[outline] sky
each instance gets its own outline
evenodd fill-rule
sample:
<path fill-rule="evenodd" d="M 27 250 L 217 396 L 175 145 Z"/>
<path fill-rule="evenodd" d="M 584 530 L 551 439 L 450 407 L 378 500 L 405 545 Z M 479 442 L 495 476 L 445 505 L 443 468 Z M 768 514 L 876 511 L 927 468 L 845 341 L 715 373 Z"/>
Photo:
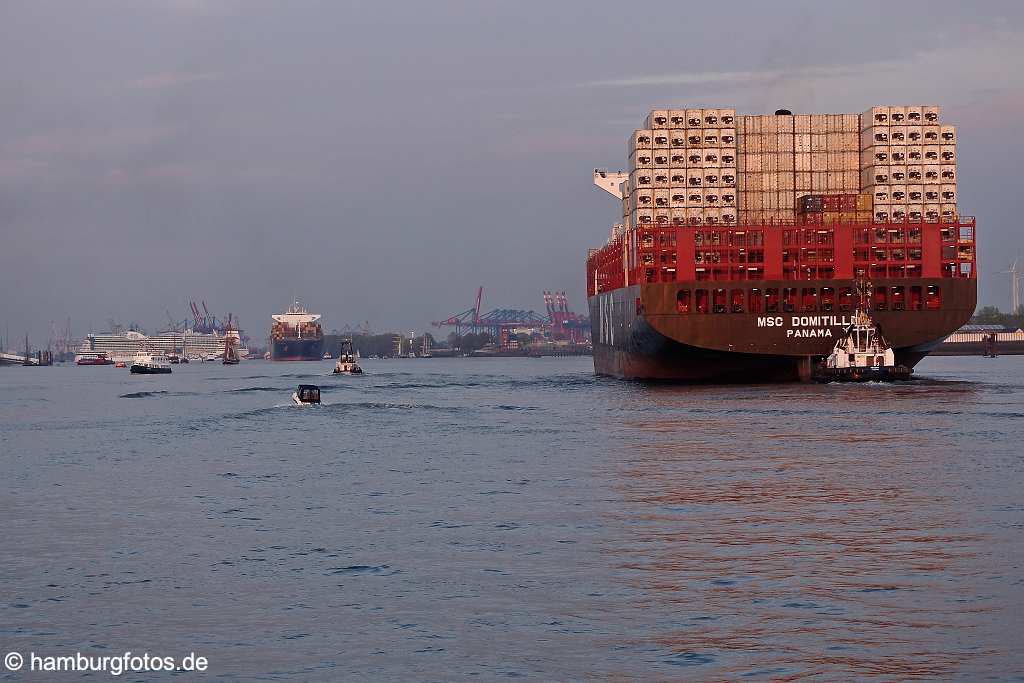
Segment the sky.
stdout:
<path fill-rule="evenodd" d="M 729 107 L 744 113 L 862 111 L 875 104 L 940 104 L 943 121 L 958 126 L 960 208 L 979 219 L 980 303 L 1009 307 L 1008 275 L 996 273 L 1024 252 L 1019 218 L 1024 212 L 1018 164 L 1024 157 L 1024 138 L 1017 132 L 1024 110 L 1024 2 L 747 2 L 713 3 L 576 1 L 286 2 L 199 0 L 6 0 L 0 4 L 0 330 L 45 345 L 53 322 L 62 329 L 70 317 L 74 335 L 106 331 L 108 319 L 153 330 L 186 317 L 189 300 L 204 301 L 218 316 L 232 312 L 255 339 L 266 335 L 271 317 L 297 298 L 324 317 L 325 330 L 368 321 L 375 330 L 427 330 L 430 322 L 471 307 L 478 285 L 484 288 L 483 306 L 543 310 L 542 290 L 565 290 L 572 308 L 585 313 L 585 252 L 603 243 L 621 211 L 616 200 L 591 185 L 591 169 L 625 167 L 625 142 L 650 108 Z"/>

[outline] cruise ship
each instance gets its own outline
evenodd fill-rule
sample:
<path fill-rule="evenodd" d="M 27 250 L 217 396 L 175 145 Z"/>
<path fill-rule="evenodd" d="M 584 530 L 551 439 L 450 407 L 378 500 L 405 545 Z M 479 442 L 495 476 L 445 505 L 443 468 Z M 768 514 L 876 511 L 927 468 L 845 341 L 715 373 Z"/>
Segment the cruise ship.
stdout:
<path fill-rule="evenodd" d="M 235 349 L 241 358 L 248 358 L 248 349 L 241 347 L 238 330 L 230 330 L 226 334 L 197 332 L 191 329 L 181 331 L 166 331 L 153 336 L 148 336 L 136 330 L 97 335 L 91 334 L 84 339 L 78 351 L 79 356 L 94 356 L 99 353 L 104 353 L 107 358 L 115 362 L 120 361 L 128 362 L 139 353 L 150 353 L 179 354 L 191 359 L 219 358 L 223 356 L 226 337 L 231 336 L 235 338 Z"/>

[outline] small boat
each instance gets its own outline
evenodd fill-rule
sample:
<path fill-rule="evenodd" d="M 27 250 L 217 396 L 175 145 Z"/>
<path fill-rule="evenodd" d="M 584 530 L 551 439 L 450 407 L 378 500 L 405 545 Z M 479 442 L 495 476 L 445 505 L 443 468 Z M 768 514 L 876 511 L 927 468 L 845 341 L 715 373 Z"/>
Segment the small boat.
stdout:
<path fill-rule="evenodd" d="M 99 365 L 113 365 L 114 361 L 109 358 L 105 352 L 85 352 L 76 354 L 75 359 L 75 364 L 88 366 Z"/>
<path fill-rule="evenodd" d="M 331 359 L 332 359 L 332 356 L 330 352 L 328 351 L 324 353 L 322 358 L 326 360 Z"/>
<path fill-rule="evenodd" d="M 127 366 L 125 362 L 123 361 L 117 361 L 115 364 L 115 368 L 126 368 Z"/>
<path fill-rule="evenodd" d="M 138 354 L 133 359 L 130 368 L 130 373 L 135 374 L 168 374 L 172 372 L 170 364 L 164 356 L 160 355 L 142 354 Z"/>
<path fill-rule="evenodd" d="M 166 355 L 166 358 L 170 364 L 180 364 L 180 357 L 176 354 L 172 353 Z"/>
<path fill-rule="evenodd" d="M 361 368 L 358 364 L 352 350 L 352 342 L 349 338 L 341 341 L 339 353 L 339 357 L 332 374 L 362 374 L 363 372 Z"/>
<path fill-rule="evenodd" d="M 300 384 L 292 395 L 293 402 L 297 405 L 305 405 L 320 404 L 320 390 L 318 386 L 314 385 L 308 385 Z"/>

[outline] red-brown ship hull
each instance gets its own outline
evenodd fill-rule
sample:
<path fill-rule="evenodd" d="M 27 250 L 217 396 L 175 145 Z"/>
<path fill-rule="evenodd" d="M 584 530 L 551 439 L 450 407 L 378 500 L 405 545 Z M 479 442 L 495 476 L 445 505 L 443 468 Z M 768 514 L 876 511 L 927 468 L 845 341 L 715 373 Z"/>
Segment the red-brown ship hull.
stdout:
<path fill-rule="evenodd" d="M 717 284 L 704 281 L 645 284 L 622 288 L 590 297 L 590 309 L 593 332 L 595 373 L 627 379 L 736 383 L 809 381 L 813 366 L 832 351 L 839 333 L 851 322 L 852 310 L 783 310 L 753 313 L 741 312 L 678 313 L 676 296 L 681 289 L 710 289 Z M 933 309 L 873 311 L 874 318 L 894 348 L 897 363 L 912 368 L 943 339 L 969 320 L 976 306 L 976 279 L 923 278 L 875 281 L 875 287 L 903 286 L 939 287 L 942 304 Z M 854 284 L 848 280 L 820 280 L 816 281 L 754 281 L 720 284 L 744 290 L 744 302 L 752 289 L 762 292 L 791 286 L 840 289 Z"/>

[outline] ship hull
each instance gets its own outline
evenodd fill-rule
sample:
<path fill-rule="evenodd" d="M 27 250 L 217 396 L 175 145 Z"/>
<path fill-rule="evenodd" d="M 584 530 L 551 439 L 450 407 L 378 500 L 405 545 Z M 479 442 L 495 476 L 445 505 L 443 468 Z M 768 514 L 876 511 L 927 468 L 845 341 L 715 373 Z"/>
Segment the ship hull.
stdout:
<path fill-rule="evenodd" d="M 273 341 L 271 345 L 271 361 L 316 361 L 321 360 L 323 351 L 323 339 L 318 337 L 313 339 L 278 339 Z"/>
<path fill-rule="evenodd" d="M 746 383 L 812 381 L 814 367 L 831 352 L 841 331 L 849 324 L 852 312 L 786 311 L 763 313 L 677 313 L 676 294 L 682 288 L 712 288 L 717 284 L 705 281 L 635 285 L 589 297 L 596 374 L 636 380 L 663 380 L 702 383 Z M 943 293 L 942 307 L 936 310 L 890 310 L 873 312 L 873 317 L 893 347 L 897 364 L 912 368 L 938 344 L 970 318 L 976 306 L 976 283 L 975 279 L 940 279 L 877 281 L 876 286 L 939 284 Z M 751 282 L 722 284 L 731 288 L 741 284 L 747 289 L 793 286 L 794 282 Z M 799 281 L 800 286 L 850 287 L 851 281 Z"/>

